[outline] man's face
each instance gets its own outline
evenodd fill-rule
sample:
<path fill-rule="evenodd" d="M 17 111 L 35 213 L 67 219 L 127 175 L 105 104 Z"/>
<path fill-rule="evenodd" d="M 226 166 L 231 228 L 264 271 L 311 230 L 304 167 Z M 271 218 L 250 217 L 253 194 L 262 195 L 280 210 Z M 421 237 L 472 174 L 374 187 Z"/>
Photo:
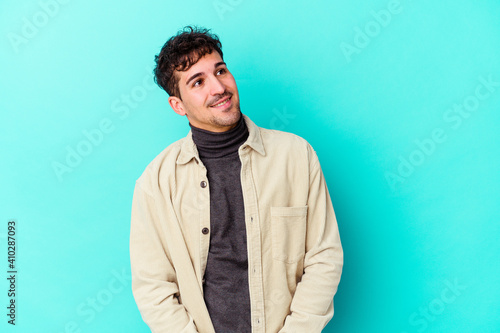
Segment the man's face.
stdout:
<path fill-rule="evenodd" d="M 174 73 L 179 76 L 179 88 L 181 99 L 173 96 L 169 97 L 169 103 L 176 113 L 187 116 L 189 121 L 194 126 L 206 130 L 214 132 L 223 132 L 235 127 L 241 116 L 238 91 L 234 78 L 217 52 L 213 52 L 202 57 L 186 71 L 178 71 Z"/>

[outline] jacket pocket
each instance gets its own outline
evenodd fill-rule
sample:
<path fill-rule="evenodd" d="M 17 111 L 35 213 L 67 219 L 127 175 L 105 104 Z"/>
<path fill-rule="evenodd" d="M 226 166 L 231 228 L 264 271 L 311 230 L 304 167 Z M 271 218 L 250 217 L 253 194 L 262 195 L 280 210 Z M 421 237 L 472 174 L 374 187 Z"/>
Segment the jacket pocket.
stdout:
<path fill-rule="evenodd" d="M 307 206 L 298 206 L 294 207 L 271 207 L 272 248 L 274 259 L 288 263 L 293 263 L 298 261 L 304 256 L 305 252 L 306 225 L 307 217 Z"/>

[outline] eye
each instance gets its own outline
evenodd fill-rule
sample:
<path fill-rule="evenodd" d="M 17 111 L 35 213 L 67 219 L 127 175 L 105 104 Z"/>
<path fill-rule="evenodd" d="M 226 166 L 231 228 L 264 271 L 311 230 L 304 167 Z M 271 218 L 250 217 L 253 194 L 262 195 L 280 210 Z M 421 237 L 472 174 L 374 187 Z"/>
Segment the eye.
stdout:
<path fill-rule="evenodd" d="M 197 87 L 201 85 L 202 81 L 203 80 L 199 79 L 197 80 L 193 83 L 193 87 Z"/>
<path fill-rule="evenodd" d="M 224 68 L 219 69 L 216 73 L 218 74 L 216 75 L 221 75 L 226 73 L 228 71 Z"/>

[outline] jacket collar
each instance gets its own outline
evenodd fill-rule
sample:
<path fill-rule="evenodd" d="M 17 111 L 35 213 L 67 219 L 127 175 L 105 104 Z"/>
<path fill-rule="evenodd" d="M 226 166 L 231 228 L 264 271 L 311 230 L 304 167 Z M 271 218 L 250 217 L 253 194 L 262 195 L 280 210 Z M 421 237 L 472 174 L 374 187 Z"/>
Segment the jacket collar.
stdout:
<path fill-rule="evenodd" d="M 246 115 L 242 114 L 248 129 L 249 133 L 247 140 L 240 146 L 244 148 L 248 146 L 262 155 L 265 156 L 265 151 L 261 136 L 259 127 L 249 119 Z M 196 146 L 192 138 L 192 132 L 191 129 L 185 138 L 182 143 L 179 155 L 176 162 L 178 164 L 184 164 L 188 163 L 191 159 L 195 159 L 199 162 L 201 162 Z"/>

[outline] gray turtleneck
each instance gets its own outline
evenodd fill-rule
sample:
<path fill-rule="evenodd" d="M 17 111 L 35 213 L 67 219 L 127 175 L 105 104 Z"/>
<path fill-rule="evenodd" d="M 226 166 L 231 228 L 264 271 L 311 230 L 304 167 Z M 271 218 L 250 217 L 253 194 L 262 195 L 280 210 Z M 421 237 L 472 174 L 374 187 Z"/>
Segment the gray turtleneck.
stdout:
<path fill-rule="evenodd" d="M 216 333 L 251 332 L 251 314 L 248 281 L 248 267 L 246 233 L 244 206 L 240 179 L 241 163 L 237 149 L 248 139 L 248 130 L 242 115 L 237 125 L 229 131 L 218 133 L 208 131 L 194 127 L 190 124 L 192 131 L 192 137 L 197 147 L 201 159 L 207 170 L 210 193 L 210 245 L 204 279 L 204 298 Z"/>

